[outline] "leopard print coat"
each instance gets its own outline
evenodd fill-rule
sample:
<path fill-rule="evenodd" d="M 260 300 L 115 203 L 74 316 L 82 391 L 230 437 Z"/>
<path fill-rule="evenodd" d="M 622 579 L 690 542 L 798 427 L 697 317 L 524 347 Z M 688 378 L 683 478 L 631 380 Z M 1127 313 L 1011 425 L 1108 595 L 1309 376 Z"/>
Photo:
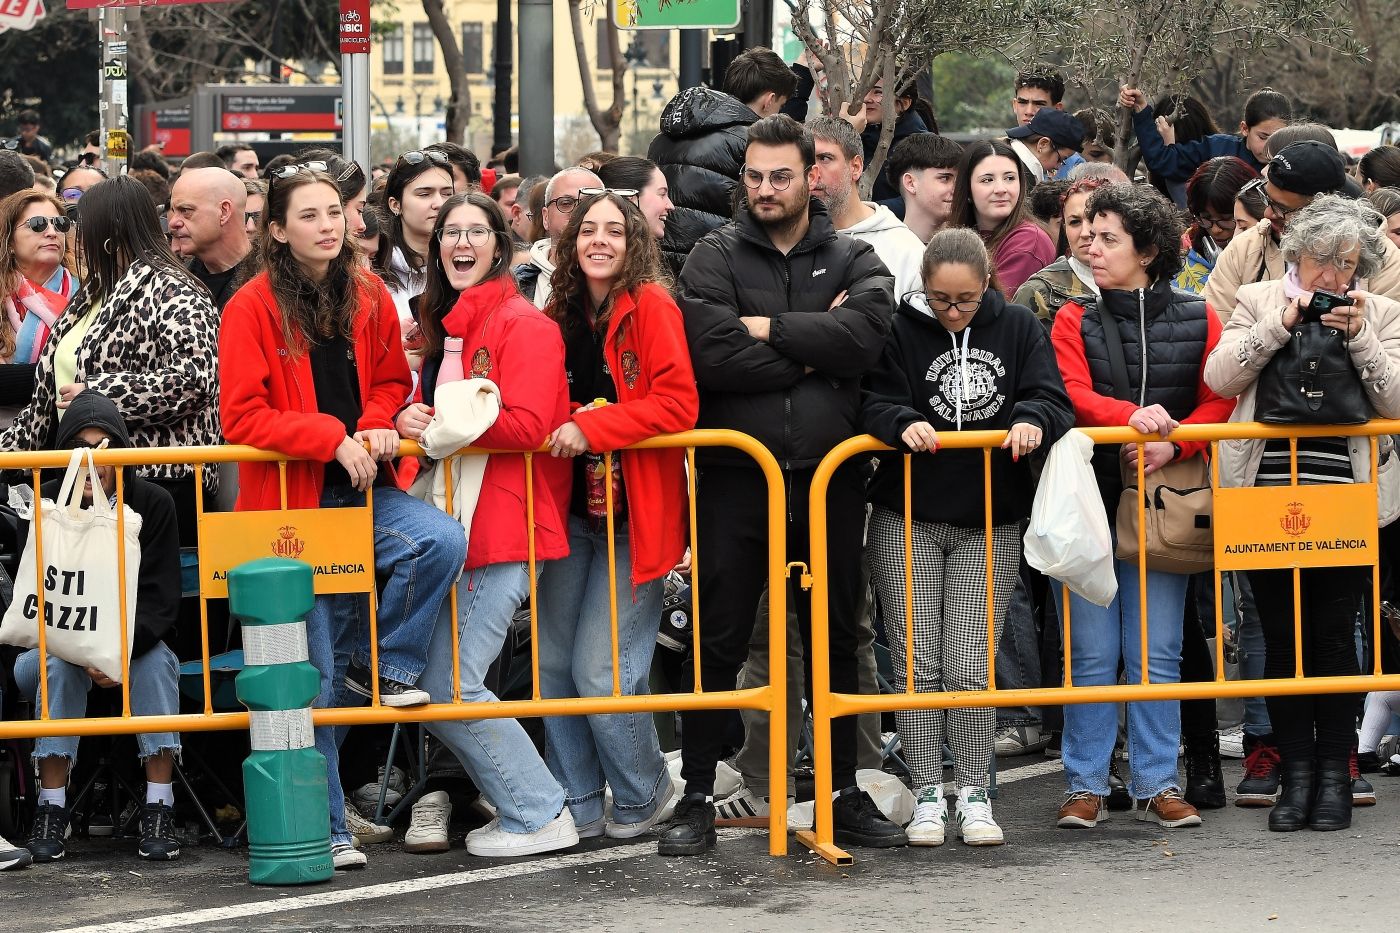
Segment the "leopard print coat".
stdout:
<path fill-rule="evenodd" d="M 222 442 L 218 417 L 217 364 L 218 314 L 203 287 L 138 260 L 132 264 L 100 307 L 79 344 L 76 356 L 79 379 L 87 388 L 102 393 L 116 404 L 131 431 L 132 447 L 212 446 Z M 0 436 L 0 449 L 15 451 L 51 449 L 58 422 L 55 404 L 54 357 L 61 340 L 91 308 L 91 299 L 85 290 L 79 292 L 56 322 L 37 366 L 34 397 Z M 193 465 L 163 465 L 140 467 L 140 476 L 153 479 L 182 479 L 194 475 Z M 205 469 L 204 484 L 210 493 L 217 490 L 217 470 Z"/>

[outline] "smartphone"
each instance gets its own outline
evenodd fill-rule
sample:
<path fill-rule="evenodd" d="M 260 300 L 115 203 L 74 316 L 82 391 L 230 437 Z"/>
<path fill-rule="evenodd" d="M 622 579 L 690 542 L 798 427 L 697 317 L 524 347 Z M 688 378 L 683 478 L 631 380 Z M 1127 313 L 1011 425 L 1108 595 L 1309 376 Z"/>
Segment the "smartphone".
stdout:
<path fill-rule="evenodd" d="M 1310 301 L 1302 310 L 1301 319 L 1305 321 L 1318 322 L 1324 314 L 1328 313 L 1334 308 L 1340 306 L 1351 306 L 1355 304 L 1355 300 L 1349 296 L 1322 290 L 1315 290 Z"/>

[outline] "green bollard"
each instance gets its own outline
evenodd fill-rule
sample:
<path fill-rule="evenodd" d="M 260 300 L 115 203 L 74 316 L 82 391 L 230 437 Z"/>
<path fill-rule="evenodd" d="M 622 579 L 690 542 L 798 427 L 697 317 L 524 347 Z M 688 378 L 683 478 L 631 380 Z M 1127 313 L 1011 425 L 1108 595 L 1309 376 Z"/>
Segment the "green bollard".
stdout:
<path fill-rule="evenodd" d="M 320 691 L 320 674 L 309 662 L 304 618 L 314 605 L 312 566 L 297 560 L 269 558 L 246 563 L 228 572 L 230 612 L 241 622 L 245 665 L 235 680 L 238 699 L 250 710 L 251 752 L 243 765 L 249 848 L 249 879 L 252 884 L 293 885 L 326 881 L 335 874 L 331 855 L 326 761 L 315 748 L 310 708 Z"/>

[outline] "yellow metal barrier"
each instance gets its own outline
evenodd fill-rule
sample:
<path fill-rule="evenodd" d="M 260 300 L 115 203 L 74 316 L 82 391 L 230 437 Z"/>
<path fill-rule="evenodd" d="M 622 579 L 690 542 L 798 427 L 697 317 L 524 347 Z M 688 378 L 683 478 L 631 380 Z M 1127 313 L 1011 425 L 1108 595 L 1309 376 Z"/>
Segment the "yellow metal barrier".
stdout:
<path fill-rule="evenodd" d="M 350 574 L 334 582 L 317 576 L 317 592 L 366 592 L 370 600 L 371 670 L 377 671 L 377 626 L 374 585 L 369 497 L 360 509 L 287 510 L 286 466 L 290 458 L 243 446 L 148 449 L 112 449 L 93 452 L 97 465 L 130 466 L 192 463 L 198 487 L 209 463 L 279 462 L 282 510 L 262 513 L 205 513 L 200 505 L 201 648 L 204 707 L 202 713 L 132 717 L 130 706 L 128 659 L 123 655 L 121 716 L 53 720 L 49 716 L 45 625 L 39 624 L 39 719 L 21 722 L 0 722 L 0 738 L 211 731 L 249 728 L 247 712 L 214 712 L 212 705 L 207 602 L 223 593 L 216 575 L 233 565 L 209 568 L 210 535 L 233 535 L 239 521 L 266 522 L 265 529 L 297 529 L 289 521 L 315 510 L 323 513 L 308 520 L 323 527 L 316 541 L 292 533 L 220 542 L 221 559 L 236 562 L 277 553 L 279 539 L 323 554 L 346 545 L 331 538 L 350 534 L 349 546 L 362 557 L 368 553 L 368 574 Z M 547 716 L 662 712 L 733 708 L 767 711 L 770 718 L 770 800 L 786 797 L 786 665 L 774 662 L 767 687 L 703 692 L 699 670 L 702 619 L 697 587 L 692 587 L 693 647 L 696 655 L 694 691 L 687 693 L 622 696 L 620 680 L 612 492 L 607 483 L 613 691 L 611 696 L 544 699 L 540 695 L 534 534 L 528 532 L 533 699 L 470 704 L 461 702 L 455 587 L 451 596 L 453 615 L 453 702 L 395 709 L 381 705 L 376 676 L 370 706 L 313 710 L 316 725 L 347 725 Z M 755 439 L 734 431 L 706 430 L 652 438 L 627 449 L 685 448 L 687 452 L 692 580 L 704 556 L 696 545 L 695 450 L 702 447 L 728 447 L 750 455 L 768 483 L 769 652 L 772 659 L 786 658 L 786 528 L 783 473 L 771 454 Z M 0 470 L 25 470 L 31 472 L 37 512 L 42 470 L 67 467 L 69 451 L 0 454 Z M 774 806 L 769 819 L 771 855 L 787 855 L 786 808 Z M 523 454 L 527 476 L 524 520 L 528 530 L 534 527 L 533 475 L 536 452 Z M 35 521 L 36 566 L 40 569 L 38 619 L 44 619 L 42 535 Z M 119 469 L 116 487 L 119 538 L 125 494 Z M 399 455 L 410 458 L 422 454 L 416 443 L 403 442 Z M 522 454 L 468 447 L 462 454 Z M 124 603 L 125 561 L 119 548 L 118 561 Z M 125 644 L 126 625 L 123 605 L 120 637 Z M 452 509 L 449 473 L 447 509 Z"/>
<path fill-rule="evenodd" d="M 991 454 L 1006 439 L 1005 431 L 940 432 L 939 449 L 983 449 L 988 658 L 986 691 L 916 693 L 912 674 L 903 693 L 882 695 L 833 694 L 830 688 L 828 573 L 826 497 L 837 468 L 857 455 L 891 449 L 869 435 L 849 439 L 832 450 L 818 466 L 811 487 L 812 673 L 815 797 L 813 830 L 798 832 L 799 841 L 834 864 L 851 864 L 851 856 L 834 844 L 831 729 L 833 718 L 858 714 L 910 710 L 1338 693 L 1400 689 L 1400 674 L 1382 675 L 1379 649 L 1375 651 L 1374 672 L 1353 677 L 1303 677 L 1299 566 L 1368 565 L 1372 568 L 1372 645 L 1380 645 L 1380 577 L 1373 523 L 1367 559 L 1351 563 L 1297 555 L 1272 563 L 1242 560 L 1237 566 L 1293 568 L 1295 677 L 1226 682 L 1222 631 L 1221 566 L 1215 566 L 1215 681 L 1156 683 L 1149 682 L 1147 612 L 1141 612 L 1141 683 L 1104 686 L 1073 686 L 1071 667 L 1070 604 L 1067 590 L 1059 613 L 1063 627 L 1064 686 L 997 691 L 995 683 L 996 638 L 994 613 Z M 1363 426 L 1286 426 L 1244 423 L 1182 426 L 1169 436 L 1175 442 L 1210 442 L 1212 457 L 1212 481 L 1217 507 L 1235 494 L 1258 491 L 1220 488 L 1218 443 L 1228 439 L 1290 439 L 1291 485 L 1264 490 L 1282 496 L 1332 495 L 1325 486 L 1297 486 L 1297 439 L 1304 437 L 1371 436 L 1371 482 L 1338 489 L 1354 506 L 1367 503 L 1375 515 L 1379 435 L 1400 434 L 1400 421 L 1375 421 Z M 912 455 L 904 454 L 904 548 L 907 664 L 912 673 L 914 656 L 911 479 Z M 1137 487 L 1144 490 L 1142 444 L 1164 439 L 1125 428 L 1080 429 L 1097 444 L 1138 444 Z M 1138 496 L 1139 605 L 1147 606 L 1147 553 L 1144 497 Z M 1261 514 L 1248 515 L 1246 499 L 1233 503 L 1238 520 L 1263 522 Z"/>

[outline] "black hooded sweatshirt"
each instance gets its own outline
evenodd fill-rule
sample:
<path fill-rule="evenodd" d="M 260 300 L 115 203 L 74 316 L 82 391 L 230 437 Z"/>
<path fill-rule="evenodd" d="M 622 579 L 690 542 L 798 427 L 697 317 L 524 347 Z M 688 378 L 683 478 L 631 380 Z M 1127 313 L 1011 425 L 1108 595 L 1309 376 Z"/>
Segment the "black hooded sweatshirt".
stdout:
<path fill-rule="evenodd" d="M 1044 451 L 1074 425 L 1074 414 L 1045 328 L 1028 308 L 1008 303 L 998 291 L 988 290 L 971 322 L 960 333 L 951 333 L 935 318 L 901 301 L 880 363 L 866 379 L 862 413 L 864 430 L 897 450 L 909 452 L 900 435 L 912 424 L 926 420 L 936 431 L 1005 430 L 1022 421 L 1039 427 L 1044 432 L 1039 448 Z M 912 507 L 915 520 L 979 528 L 985 524 L 983 449 L 940 449 L 912 457 Z M 1022 521 L 1029 516 L 1034 488 L 1028 457 L 1013 461 L 1009 450 L 994 448 L 991 456 L 994 525 Z M 903 514 L 903 458 L 882 456 L 868 492 L 871 502 Z"/>
<path fill-rule="evenodd" d="M 140 478 L 135 467 L 125 467 L 124 472 L 124 502 L 143 518 L 138 540 L 141 550 L 132 656 L 137 658 L 164 640 L 173 647 L 182 591 L 179 541 L 174 501 L 164 488 Z M 115 404 L 105 396 L 87 389 L 75 398 L 58 424 L 56 445 L 60 450 L 81 446 L 76 436 L 86 428 L 97 427 L 110 436 L 110 448 L 130 448 L 129 432 Z M 45 498 L 54 499 L 58 494 L 61 478 L 44 483 L 42 491 Z M 21 523 L 20 540 L 25 540 L 28 531 L 26 523 Z M 115 495 L 115 489 L 108 489 L 108 496 Z"/>

